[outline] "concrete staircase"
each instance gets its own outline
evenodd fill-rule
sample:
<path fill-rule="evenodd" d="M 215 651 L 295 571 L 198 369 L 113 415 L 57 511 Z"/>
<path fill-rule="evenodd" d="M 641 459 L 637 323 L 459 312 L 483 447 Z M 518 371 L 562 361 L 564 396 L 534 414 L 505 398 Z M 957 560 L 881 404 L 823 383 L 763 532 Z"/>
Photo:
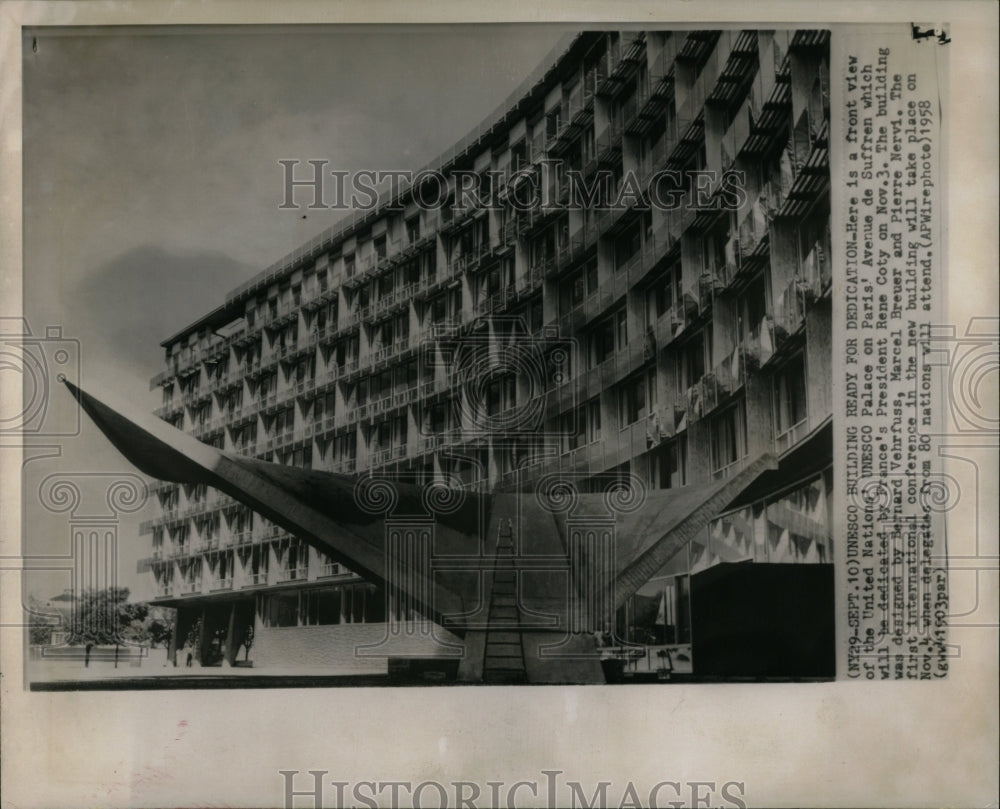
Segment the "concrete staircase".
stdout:
<path fill-rule="evenodd" d="M 486 636 L 483 682 L 490 684 L 521 684 L 528 682 L 525 665 L 524 655 L 519 627 L 520 615 L 517 603 L 517 587 L 514 566 L 514 543 L 510 520 L 504 520 L 499 527 L 492 588 L 488 618 L 489 624 Z"/>

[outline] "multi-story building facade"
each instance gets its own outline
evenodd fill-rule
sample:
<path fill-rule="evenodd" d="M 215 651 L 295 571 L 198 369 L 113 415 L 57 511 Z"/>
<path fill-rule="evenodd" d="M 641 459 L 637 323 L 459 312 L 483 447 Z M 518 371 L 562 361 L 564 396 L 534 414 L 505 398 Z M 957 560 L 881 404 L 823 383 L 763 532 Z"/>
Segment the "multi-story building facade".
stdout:
<path fill-rule="evenodd" d="M 164 394 L 160 417 L 225 451 L 313 469 L 447 482 L 468 488 L 508 489 L 557 471 L 584 491 L 627 473 L 651 488 L 681 487 L 733 474 L 763 452 L 779 461 L 618 611 L 618 639 L 640 644 L 682 646 L 690 642 L 690 575 L 723 561 L 830 563 L 831 369 L 828 34 L 816 31 L 586 31 L 566 42 L 505 106 L 432 167 L 449 179 L 456 172 L 532 173 L 548 184 L 552 204 L 521 210 L 502 192 L 494 205 L 458 206 L 454 181 L 443 206 L 418 206 L 411 187 L 321 235 L 230 294 L 223 304 L 163 343 L 168 367 L 152 381 Z M 388 607 L 380 589 L 226 497 L 203 488 L 161 483 L 154 487 L 162 512 L 148 524 L 158 603 L 178 607 L 178 643 L 197 619 L 203 620 L 202 659 L 237 658 L 253 626 L 249 656 L 259 665 L 277 662 L 366 667 L 349 653 L 355 643 L 379 638 Z M 451 373 L 452 346 L 468 340 L 496 348 L 520 340 L 557 342 L 538 375 L 498 366 L 473 393 Z M 612 197 L 633 177 L 641 193 L 623 205 L 567 207 L 569 168 L 585 180 L 607 174 Z M 533 435 L 472 430 L 463 415 L 471 406 L 499 420 L 541 400 L 543 428 Z M 649 205 L 650 180 L 660 173 L 686 194 L 702 193 L 709 204 Z M 705 172 L 740 177 L 738 205 L 719 205 L 728 187 Z"/>

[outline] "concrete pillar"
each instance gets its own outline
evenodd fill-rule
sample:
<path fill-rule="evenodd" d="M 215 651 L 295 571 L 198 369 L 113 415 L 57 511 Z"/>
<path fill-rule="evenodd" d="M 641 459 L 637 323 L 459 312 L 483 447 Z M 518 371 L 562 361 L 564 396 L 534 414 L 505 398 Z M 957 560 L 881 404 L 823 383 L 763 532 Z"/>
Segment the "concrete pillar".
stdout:
<path fill-rule="evenodd" d="M 199 665 L 202 666 L 206 655 L 206 627 L 207 615 L 204 606 L 201 611 L 201 622 L 199 628 L 199 636 L 197 641 L 199 653 Z"/>
<path fill-rule="evenodd" d="M 231 666 L 235 661 L 236 654 L 239 647 L 235 645 L 236 617 L 238 602 L 234 602 L 231 607 L 230 611 L 224 651 L 224 658 L 225 664 Z"/>
<path fill-rule="evenodd" d="M 169 642 L 167 656 L 168 661 L 175 666 L 177 665 L 176 657 L 178 645 L 178 636 L 180 629 L 180 609 L 176 611 L 173 630 Z"/>

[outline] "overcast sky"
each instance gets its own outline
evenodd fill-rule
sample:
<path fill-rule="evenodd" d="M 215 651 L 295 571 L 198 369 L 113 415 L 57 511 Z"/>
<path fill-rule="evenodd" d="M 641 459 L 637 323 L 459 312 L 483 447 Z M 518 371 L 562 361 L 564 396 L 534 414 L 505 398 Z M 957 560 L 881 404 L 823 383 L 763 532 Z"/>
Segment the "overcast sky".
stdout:
<path fill-rule="evenodd" d="M 475 127 L 544 59 L 566 29 L 552 26 L 360 26 L 314 29 L 253 29 L 63 33 L 28 31 L 24 43 L 24 312 L 34 335 L 58 324 L 66 337 L 79 340 L 82 385 L 99 393 L 107 389 L 151 410 L 159 401 L 147 391 L 148 379 L 164 367 L 160 340 L 221 303 L 227 292 L 338 220 L 342 211 L 278 210 L 284 188 L 280 159 L 327 159 L 331 169 L 418 169 Z M 51 473 L 133 472 L 130 466 L 85 419 L 78 437 L 58 440 L 60 457 L 35 460 L 25 466 L 26 554 L 66 553 L 70 518 L 43 510 L 37 502 L 40 482 Z M 136 539 L 138 520 L 149 513 L 122 518 L 120 580 L 146 598 L 135 572 L 135 559 L 148 554 L 148 538 Z M 48 409 L 49 424 L 71 425 L 74 413 L 67 395 L 55 389 Z M 31 577 L 27 588 L 45 597 L 69 586 L 68 574 Z"/>

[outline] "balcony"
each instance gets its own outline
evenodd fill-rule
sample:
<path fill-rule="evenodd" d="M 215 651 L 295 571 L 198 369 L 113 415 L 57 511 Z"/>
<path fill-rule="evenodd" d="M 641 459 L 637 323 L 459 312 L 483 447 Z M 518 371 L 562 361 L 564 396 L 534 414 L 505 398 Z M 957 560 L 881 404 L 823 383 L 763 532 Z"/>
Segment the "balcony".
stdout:
<path fill-rule="evenodd" d="M 265 570 L 264 572 L 250 573 L 248 576 L 248 582 L 243 586 L 262 586 L 268 584 L 268 574 Z"/>
<path fill-rule="evenodd" d="M 681 415 L 686 415 L 689 423 L 698 420 L 707 412 L 704 405 L 704 384 L 705 378 L 704 376 L 680 392 L 674 402 L 675 420 L 679 420 Z"/>
<path fill-rule="evenodd" d="M 528 158 L 530 162 L 536 164 L 545 158 L 545 144 L 546 134 L 540 125 L 536 125 L 535 130 L 533 131 L 529 145 L 529 153 Z"/>
<path fill-rule="evenodd" d="M 809 433 L 809 421 L 808 416 L 775 436 L 775 452 L 779 455 L 798 442 Z"/>
<path fill-rule="evenodd" d="M 738 473 L 746 467 L 747 461 L 747 455 L 743 456 L 718 468 L 713 464 L 713 478 L 717 480 L 727 478 Z"/>
<path fill-rule="evenodd" d="M 165 585 L 163 586 L 157 587 L 155 597 L 158 599 L 166 598 L 170 598 L 174 596 L 174 589 L 172 585 Z"/>
<path fill-rule="evenodd" d="M 755 254 L 769 236 L 769 224 L 768 205 L 765 199 L 765 192 L 760 197 L 752 203 L 744 218 L 740 222 L 738 228 L 738 240 L 739 256 L 744 257 L 749 257 Z"/>
<path fill-rule="evenodd" d="M 385 362 L 409 350 L 410 346 L 409 338 L 400 338 L 389 345 L 383 346 L 372 350 L 370 357 L 370 363 L 375 364 Z"/>
<path fill-rule="evenodd" d="M 383 465 L 395 460 L 400 459 L 406 456 L 406 445 L 399 445 L 376 450 L 372 454 L 372 460 L 375 465 Z"/>
<path fill-rule="evenodd" d="M 702 380 L 701 409 L 699 414 L 703 415 L 708 413 L 731 396 L 745 384 L 746 376 L 745 356 L 743 346 L 738 346 L 733 353 L 715 366 Z"/>
<path fill-rule="evenodd" d="M 503 224 L 499 231 L 499 237 L 500 245 L 498 249 L 505 249 L 515 246 L 517 241 L 517 224 L 514 219 L 510 219 Z"/>
<path fill-rule="evenodd" d="M 715 292 L 720 292 L 727 288 L 735 279 L 740 269 L 738 244 L 735 240 L 731 239 L 726 242 L 724 255 L 717 257 L 717 261 L 706 268 L 702 276 L 703 283 L 709 284 Z"/>
<path fill-rule="evenodd" d="M 775 350 L 774 323 L 772 316 L 765 316 L 751 331 L 743 343 L 744 360 L 747 373 L 753 373 L 769 361 Z"/>
<path fill-rule="evenodd" d="M 675 337 L 679 334 L 683 327 L 683 323 L 677 321 L 674 310 L 668 309 L 653 322 L 649 327 L 649 332 L 652 336 L 656 351 L 660 350 L 671 343 Z"/>
<path fill-rule="evenodd" d="M 422 436 L 419 444 L 420 452 L 424 453 L 433 451 L 444 443 L 444 435 L 442 432 L 433 434 Z"/>
<path fill-rule="evenodd" d="M 278 573 L 277 582 L 281 583 L 295 581 L 302 581 L 308 579 L 308 567 L 301 567 L 283 569 Z"/>
<path fill-rule="evenodd" d="M 567 120 L 571 126 L 583 126 L 587 124 L 593 114 L 594 88 L 592 82 L 588 82 L 586 78 L 578 85 L 568 99 L 567 112 Z"/>
<path fill-rule="evenodd" d="M 393 408 L 404 406 L 413 402 L 418 398 L 418 385 L 413 385 L 403 390 L 393 393 L 391 399 Z"/>
<path fill-rule="evenodd" d="M 500 290 L 479 301 L 475 305 L 475 312 L 477 316 L 485 316 L 499 312 L 505 309 L 508 303 L 516 299 L 517 295 L 517 289 L 516 284 L 500 289 Z"/>
<path fill-rule="evenodd" d="M 832 279 L 830 267 L 823 241 L 817 241 L 812 247 L 801 263 L 800 271 L 803 282 L 803 288 L 809 303 L 821 297 L 830 290 Z"/>
<path fill-rule="evenodd" d="M 233 589 L 233 577 L 226 577 L 224 578 L 217 578 L 212 581 L 210 588 L 211 591 L 224 591 Z"/>
<path fill-rule="evenodd" d="M 725 172 L 732 168 L 737 158 L 742 152 L 750 137 L 751 131 L 751 114 L 750 99 L 748 98 L 740 108 L 722 138 L 720 146 L 720 156 L 721 170 Z"/>
<path fill-rule="evenodd" d="M 186 581 L 181 584 L 180 593 L 183 596 L 198 594 L 202 593 L 202 583 L 200 579 L 191 582 Z"/>
<path fill-rule="evenodd" d="M 699 278 L 684 287 L 680 304 L 683 315 L 683 322 L 688 325 L 696 321 L 711 308 L 711 289 Z"/>
<path fill-rule="evenodd" d="M 806 308 L 806 294 L 804 282 L 797 276 L 792 279 L 781 293 L 775 306 L 774 319 L 774 330 L 775 342 L 778 347 L 801 329 L 804 324 Z"/>
<path fill-rule="evenodd" d="M 342 565 L 338 563 L 327 563 L 323 565 L 320 576 L 325 578 L 347 576 L 352 576 L 353 574 Z"/>
<path fill-rule="evenodd" d="M 415 290 L 416 284 L 402 286 L 398 289 L 383 295 L 368 308 L 367 315 L 370 316 L 379 317 L 389 312 L 395 308 L 408 306 Z M 361 319 L 368 319 L 364 317 Z"/>
<path fill-rule="evenodd" d="M 620 155 L 624 131 L 620 117 L 609 122 L 598 136 L 596 141 L 598 162 L 603 163 L 614 162 Z"/>

